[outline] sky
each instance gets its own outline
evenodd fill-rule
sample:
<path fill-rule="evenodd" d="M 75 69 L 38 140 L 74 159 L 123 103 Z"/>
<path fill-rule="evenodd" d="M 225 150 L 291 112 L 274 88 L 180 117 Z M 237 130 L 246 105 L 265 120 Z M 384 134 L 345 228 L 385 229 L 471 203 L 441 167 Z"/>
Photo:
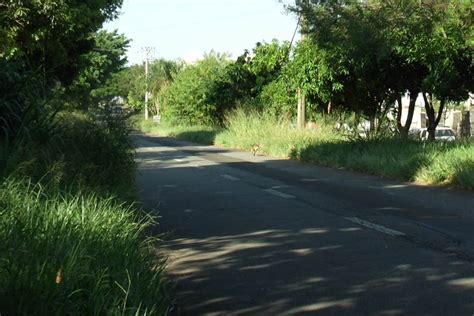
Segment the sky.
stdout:
<path fill-rule="evenodd" d="M 295 30 L 297 19 L 293 14 L 285 12 L 284 4 L 291 4 L 292 0 L 140 0 L 125 0 L 119 18 L 104 25 L 105 29 L 112 30 L 116 29 L 132 40 L 127 56 L 129 63 L 134 64 L 142 62 L 144 58 L 143 47 L 154 47 L 153 58 L 175 59 L 181 58 L 189 62 L 193 62 L 212 50 L 221 53 L 230 53 L 234 59 L 243 53 L 245 49 L 251 50 L 257 42 L 269 42 L 273 39 L 290 41 Z"/>

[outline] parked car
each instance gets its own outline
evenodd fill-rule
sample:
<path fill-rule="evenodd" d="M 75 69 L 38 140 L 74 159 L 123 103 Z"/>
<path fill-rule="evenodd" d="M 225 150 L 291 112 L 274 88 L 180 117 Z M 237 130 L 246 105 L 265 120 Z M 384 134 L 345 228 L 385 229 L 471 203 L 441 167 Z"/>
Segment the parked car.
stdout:
<path fill-rule="evenodd" d="M 440 141 L 454 141 L 456 138 L 454 132 L 451 128 L 447 127 L 438 127 L 435 131 L 435 140 Z M 428 140 L 428 131 L 425 127 L 420 130 L 420 139 L 424 141 Z"/>

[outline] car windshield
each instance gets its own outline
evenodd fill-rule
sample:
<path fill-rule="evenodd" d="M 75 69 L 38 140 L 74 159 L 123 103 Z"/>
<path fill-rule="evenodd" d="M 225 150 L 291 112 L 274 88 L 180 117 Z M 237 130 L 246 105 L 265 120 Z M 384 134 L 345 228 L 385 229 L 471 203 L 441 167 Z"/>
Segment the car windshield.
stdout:
<path fill-rule="evenodd" d="M 443 136 L 445 137 L 454 136 L 454 134 L 452 130 L 447 129 L 444 129 L 440 130 L 436 130 L 436 137 L 443 137 Z"/>

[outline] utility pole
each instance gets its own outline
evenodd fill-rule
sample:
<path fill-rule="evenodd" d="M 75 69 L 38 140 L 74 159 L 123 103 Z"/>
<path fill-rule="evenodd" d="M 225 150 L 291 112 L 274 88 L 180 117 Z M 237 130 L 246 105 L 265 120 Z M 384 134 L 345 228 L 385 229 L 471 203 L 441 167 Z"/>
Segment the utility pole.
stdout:
<path fill-rule="evenodd" d="M 306 100 L 304 90 L 303 92 L 301 88 L 297 88 L 297 128 L 299 129 L 303 129 L 305 128 L 305 124 L 306 118 L 305 119 L 306 109 Z M 305 17 L 304 17 L 303 13 L 301 13 L 300 22 L 301 22 L 301 26 L 305 25 L 306 21 Z M 305 40 L 306 36 L 302 31 L 301 34 L 301 41 Z M 301 3 L 301 0 L 297 0 L 296 3 L 297 5 Z M 307 4 L 308 0 L 302 0 L 306 2 L 303 4 Z"/>
<path fill-rule="evenodd" d="M 148 68 L 151 57 L 154 53 L 154 47 L 145 47 L 141 49 L 144 53 L 145 57 L 145 99 L 144 114 L 145 120 L 148 120 L 149 116 L 148 111 L 148 102 L 149 98 L 148 85 Z"/>

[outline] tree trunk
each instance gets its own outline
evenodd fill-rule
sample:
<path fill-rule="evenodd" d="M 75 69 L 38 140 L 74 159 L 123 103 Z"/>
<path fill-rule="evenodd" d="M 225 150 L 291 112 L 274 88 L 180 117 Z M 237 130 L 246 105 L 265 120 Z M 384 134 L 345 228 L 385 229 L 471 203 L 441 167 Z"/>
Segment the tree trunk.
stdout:
<path fill-rule="evenodd" d="M 439 123 L 445 107 L 445 99 L 441 99 L 440 102 L 440 107 L 438 113 L 436 113 L 433 104 L 431 96 L 430 95 L 431 102 L 428 100 L 427 93 L 422 92 L 424 93 L 422 93 L 425 105 L 425 109 L 427 114 L 428 123 L 427 121 L 428 140 L 431 141 L 435 141 L 435 132 L 437 127 Z"/>
<path fill-rule="evenodd" d="M 402 135 L 403 126 L 401 122 L 403 106 L 402 105 L 402 96 L 403 95 L 399 94 L 396 101 L 397 103 L 397 115 L 396 119 L 397 127 L 399 134 Z"/>
<path fill-rule="evenodd" d="M 416 103 L 418 92 L 413 91 L 409 91 L 410 99 L 408 111 L 406 121 L 404 126 L 401 121 L 402 115 L 402 96 L 400 95 L 397 100 L 398 105 L 397 122 L 397 127 L 399 132 L 402 139 L 407 139 L 412 122 Z"/>

